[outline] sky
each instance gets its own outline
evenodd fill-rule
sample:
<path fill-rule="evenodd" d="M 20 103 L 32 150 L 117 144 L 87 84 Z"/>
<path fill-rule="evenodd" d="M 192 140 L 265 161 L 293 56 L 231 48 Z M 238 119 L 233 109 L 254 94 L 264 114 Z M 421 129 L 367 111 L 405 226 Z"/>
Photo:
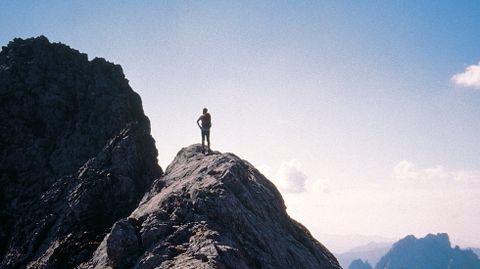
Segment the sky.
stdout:
<path fill-rule="evenodd" d="M 480 6 L 478 1 L 149 1 L 0 1 L 0 43 L 3 47 L 14 38 L 44 35 L 52 42 L 62 42 L 89 55 L 90 59 L 101 57 L 121 65 L 133 89 L 141 95 L 146 115 L 150 118 L 161 166 L 165 169 L 181 148 L 200 141 L 200 132 L 195 123 L 203 107 L 208 107 L 212 117 L 211 148 L 224 152 L 232 152 L 251 163 L 275 183 L 282 193 L 290 216 L 302 223 L 322 242 L 336 253 L 349 249 L 334 239 L 350 235 L 352 244 L 366 243 L 373 238 L 396 240 L 410 234 L 423 237 L 427 233 L 446 232 L 461 246 L 480 246 L 480 143 L 478 134 L 480 130 Z"/>

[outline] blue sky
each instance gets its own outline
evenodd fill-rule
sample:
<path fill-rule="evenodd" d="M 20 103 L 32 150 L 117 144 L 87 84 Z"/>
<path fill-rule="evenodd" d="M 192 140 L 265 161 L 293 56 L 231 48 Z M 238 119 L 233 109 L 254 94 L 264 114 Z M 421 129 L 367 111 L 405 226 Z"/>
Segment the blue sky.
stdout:
<path fill-rule="evenodd" d="M 122 65 L 130 84 L 142 97 L 145 111 L 152 121 L 152 132 L 157 142 L 160 164 L 165 168 L 181 147 L 198 142 L 200 135 L 195 123 L 204 105 L 210 108 L 213 123 L 212 140 L 214 149 L 233 152 L 257 166 L 275 182 L 284 195 L 290 215 L 307 225 L 321 240 L 321 234 L 366 234 L 396 238 L 412 233 L 422 236 L 428 232 L 448 232 L 455 238 L 480 246 L 480 235 L 472 236 L 471 232 L 480 226 L 480 175 L 480 143 L 478 139 L 480 128 L 480 90 L 451 78 L 480 62 L 480 1 L 370 1 L 274 1 L 64 1 L 0 1 L 0 44 L 5 45 L 15 37 L 47 36 L 51 41 L 65 43 L 88 54 L 90 58 L 101 57 Z"/>

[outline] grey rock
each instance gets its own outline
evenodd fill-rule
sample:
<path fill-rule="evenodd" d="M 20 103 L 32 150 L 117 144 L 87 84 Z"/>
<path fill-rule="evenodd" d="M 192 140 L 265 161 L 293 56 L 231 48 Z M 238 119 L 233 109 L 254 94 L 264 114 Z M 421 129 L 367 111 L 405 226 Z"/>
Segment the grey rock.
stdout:
<path fill-rule="evenodd" d="M 193 145 L 181 150 L 161 178 L 157 179 L 128 220 L 120 220 L 116 226 L 126 222 L 131 223 L 128 229 L 114 230 L 106 237 L 89 262 L 83 264 L 81 268 L 104 268 L 107 263 L 117 268 L 340 268 L 336 259 L 326 248 L 313 238 L 306 228 L 288 216 L 282 197 L 273 184 L 247 162 L 230 153 L 223 154 L 216 152 L 205 156 L 201 151 L 201 145 Z M 128 259 L 123 260 L 115 254 L 115 249 L 128 249 Z M 133 237 L 135 227 L 139 241 L 138 245 L 121 239 Z M 111 241 L 117 244 L 107 244 Z"/>
<path fill-rule="evenodd" d="M 71 268 L 90 259 L 95 250 L 116 221 L 129 215 L 136 206 L 155 178 L 163 172 L 157 163 L 157 154 L 148 119 L 144 114 L 140 98 L 129 86 L 120 66 L 98 59 L 89 61 L 87 56 L 62 44 L 50 43 L 46 37 L 13 40 L 0 53 L 0 181 L 0 268 Z"/>
<path fill-rule="evenodd" d="M 135 255 L 140 248 L 140 242 L 137 236 L 137 228 L 127 219 L 122 219 L 116 223 L 112 228 L 109 236 L 104 239 L 94 254 L 93 263 L 100 268 L 125 268 L 125 265 L 129 264 L 129 258 Z"/>

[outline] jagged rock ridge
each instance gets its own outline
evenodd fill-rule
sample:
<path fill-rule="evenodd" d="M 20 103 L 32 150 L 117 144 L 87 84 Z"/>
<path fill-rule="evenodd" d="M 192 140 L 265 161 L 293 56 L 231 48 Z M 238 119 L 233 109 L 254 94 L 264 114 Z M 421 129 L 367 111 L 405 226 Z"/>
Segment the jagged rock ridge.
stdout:
<path fill-rule="evenodd" d="M 98 58 L 89 61 L 87 56 L 62 44 L 50 43 L 46 37 L 13 40 L 0 53 L 0 179 L 0 254 L 0 268 L 71 268 L 89 259 L 91 255 L 115 221 L 130 214 L 155 178 L 163 172 L 157 163 L 157 154 L 148 119 L 144 114 L 140 98 L 129 86 L 120 66 L 112 64 Z"/>
<path fill-rule="evenodd" d="M 230 153 L 222 154 L 218 152 L 205 156 L 201 151 L 201 145 L 194 145 L 181 150 L 162 178 L 156 180 L 138 207 L 129 217 L 116 223 L 88 263 L 84 264 L 82 268 L 273 268 L 340 268 L 334 256 L 322 245 L 300 224 L 294 221 L 287 215 L 282 197 L 273 184 L 247 162 Z"/>
<path fill-rule="evenodd" d="M 157 163 L 157 151 L 150 130 L 149 119 L 144 115 L 140 98 L 129 86 L 120 66 L 96 58 L 89 62 L 87 56 L 62 44 L 51 43 L 43 37 L 26 39 L 15 39 L 0 51 L 0 181 L 0 243 L 0 268 L 259 268 L 341 268 L 332 254 L 309 234 L 306 229 L 287 215 L 282 197 L 273 184 L 248 163 L 231 154 L 214 153 L 205 157 L 197 144 L 181 150 L 164 175 Z"/>

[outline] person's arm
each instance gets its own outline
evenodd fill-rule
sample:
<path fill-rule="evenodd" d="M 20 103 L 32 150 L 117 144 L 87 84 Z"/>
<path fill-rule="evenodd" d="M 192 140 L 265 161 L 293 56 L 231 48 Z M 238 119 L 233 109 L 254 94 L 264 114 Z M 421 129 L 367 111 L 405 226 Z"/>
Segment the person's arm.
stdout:
<path fill-rule="evenodd" d="M 199 128 L 203 128 L 202 127 L 199 122 L 201 121 L 202 117 L 203 116 L 200 116 L 197 121 L 197 126 L 198 124 Z"/>

